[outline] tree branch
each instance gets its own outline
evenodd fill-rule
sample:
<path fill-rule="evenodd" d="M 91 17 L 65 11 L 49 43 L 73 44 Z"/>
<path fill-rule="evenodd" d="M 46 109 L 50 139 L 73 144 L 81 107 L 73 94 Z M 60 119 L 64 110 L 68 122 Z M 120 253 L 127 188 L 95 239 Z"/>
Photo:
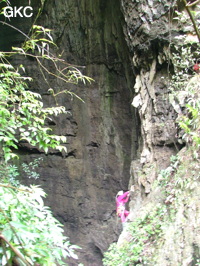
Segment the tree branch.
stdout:
<path fill-rule="evenodd" d="M 9 185 L 1 184 L 0 183 L 0 187 L 10 188 L 13 189 L 24 192 L 33 193 L 30 191 L 26 190 L 15 187 L 8 184 Z"/>
<path fill-rule="evenodd" d="M 12 250 L 16 255 L 16 256 L 20 258 L 20 260 L 26 264 L 24 265 L 31 266 L 31 265 L 23 256 L 18 250 L 18 249 L 15 248 L 1 233 L 0 235 L 0 239 L 1 239 L 7 243 Z"/>
<path fill-rule="evenodd" d="M 190 2 L 188 3 L 187 4 L 188 7 L 191 7 L 195 5 L 199 2 L 200 2 L 200 0 L 196 0 L 195 2 L 191 3 Z"/>
<path fill-rule="evenodd" d="M 192 13 L 190 9 L 189 8 L 190 4 L 189 6 L 186 0 L 183 0 L 183 2 L 185 6 L 185 8 L 191 20 L 195 31 L 198 38 L 200 44 L 200 33 L 194 18 Z M 196 1 L 194 2 L 196 2 L 200 1 L 198 0 Z"/>

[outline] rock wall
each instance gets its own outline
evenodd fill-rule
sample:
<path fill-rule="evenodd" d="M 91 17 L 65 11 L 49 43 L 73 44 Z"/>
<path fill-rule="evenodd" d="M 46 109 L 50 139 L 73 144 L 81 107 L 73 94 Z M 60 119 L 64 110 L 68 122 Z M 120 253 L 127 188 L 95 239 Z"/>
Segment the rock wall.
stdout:
<path fill-rule="evenodd" d="M 159 170 L 169 166 L 169 160 L 171 155 L 176 153 L 179 149 L 176 138 L 176 126 L 174 121 L 176 117 L 176 113 L 168 100 L 169 88 L 169 78 L 168 69 L 170 64 L 169 59 L 169 48 L 170 38 L 172 33 L 171 29 L 172 25 L 169 19 L 173 4 L 171 1 L 131 1 L 122 0 L 121 3 L 126 23 L 124 31 L 131 56 L 134 71 L 136 78 L 134 88 L 136 93 L 133 99 L 132 104 L 139 112 L 141 124 L 141 132 L 142 140 L 140 144 L 139 155 L 137 159 L 132 161 L 131 166 L 131 174 L 130 185 L 135 185 L 134 202 L 131 206 L 133 216 L 137 216 L 137 212 L 142 206 L 142 202 L 151 191 L 151 186 Z"/>
<path fill-rule="evenodd" d="M 21 160 L 27 162 L 39 157 L 43 158 L 39 170 L 41 177 L 38 181 L 24 179 L 24 183 L 38 183 L 44 188 L 48 195 L 46 201 L 52 208 L 55 215 L 64 225 L 65 230 L 72 243 L 79 245 L 83 248 L 78 254 L 81 262 L 88 266 L 100 266 L 103 252 L 108 248 L 109 244 L 117 240 L 122 228 L 117 222 L 115 211 L 115 196 L 118 190 L 127 190 L 129 184 L 134 185 L 135 191 L 132 196 L 131 206 L 131 219 L 135 218 L 140 209 L 148 200 L 152 190 L 151 186 L 159 170 L 168 166 L 170 156 L 177 152 L 179 148 L 175 137 L 176 131 L 174 120 L 176 114 L 168 100 L 168 48 L 171 34 L 175 34 L 169 21 L 169 16 L 172 5 L 171 1 L 147 0 L 136 1 L 122 0 L 116 0 L 114 4 L 112 0 L 50 0 L 44 2 L 44 8 L 38 23 L 53 30 L 54 39 L 59 48 L 58 52 L 69 63 L 81 66 L 82 72 L 96 80 L 91 84 L 75 86 L 63 84 L 59 80 L 52 78 L 47 81 L 59 91 L 67 89 L 78 94 L 85 102 L 62 94 L 57 99 L 58 104 L 66 106 L 69 113 L 53 119 L 50 124 L 55 133 L 67 136 L 67 155 L 52 151 L 46 155 L 40 151 L 24 145 L 20 147 Z M 35 62 L 27 59 L 25 63 L 28 74 L 32 75 L 35 79 L 33 87 L 42 94 L 46 106 L 56 106 L 55 100 L 47 91 L 49 87 L 43 80 Z M 71 261 L 70 266 L 79 264 Z"/>
<path fill-rule="evenodd" d="M 126 22 L 126 26 L 124 31 L 129 49 L 132 56 L 132 63 L 136 77 L 134 89 L 136 94 L 133 98 L 132 105 L 138 109 L 141 122 L 141 140 L 138 158 L 131 163 L 131 172 L 130 187 L 134 184 L 134 190 L 131 194 L 131 198 L 130 207 L 131 213 L 129 217 L 131 221 L 136 221 L 135 218 L 141 218 L 145 214 L 150 216 L 159 204 L 166 207 L 167 204 L 173 204 L 168 202 L 169 192 L 167 188 L 179 182 L 187 182 L 187 186 L 175 186 L 173 192 L 170 196 L 174 193 L 174 204 L 171 208 L 174 216 L 171 220 L 170 214 L 166 214 L 166 217 L 170 217 L 168 223 L 162 222 L 163 233 L 158 242 L 155 240 L 152 245 L 145 241 L 144 243 L 148 243 L 141 254 L 148 257 L 147 265 L 163 265 L 167 266 L 176 265 L 198 265 L 199 261 L 199 213 L 198 186 L 196 182 L 199 178 L 199 163 L 191 153 L 192 149 L 189 142 L 189 148 L 182 149 L 177 140 L 177 131 L 175 120 L 177 113 L 169 102 L 168 98 L 169 92 L 169 70 L 173 70 L 172 62 L 170 60 L 170 47 L 175 41 L 174 37 L 186 34 L 187 37 L 196 37 L 188 17 L 188 25 L 185 20 L 184 28 L 177 28 L 177 24 L 171 21 L 173 5 L 170 1 L 130 1 L 122 0 L 122 8 Z M 177 154 L 180 161 L 178 169 L 176 174 L 171 174 L 171 178 L 166 183 L 166 187 L 158 186 L 152 183 L 158 178 L 159 170 L 166 168 L 170 163 L 170 155 Z M 122 246 L 126 241 L 131 242 L 130 236 L 130 232 L 124 230 L 118 240 L 118 247 Z M 199 78 L 197 74 L 193 77 L 196 81 Z M 198 86 L 197 81 L 193 87 Z M 198 14 L 199 7 L 195 10 Z"/>
<path fill-rule="evenodd" d="M 81 262 L 88 266 L 100 266 L 103 253 L 113 241 L 116 241 L 121 231 L 121 225 L 117 221 L 115 210 L 115 196 L 118 191 L 127 189 L 130 177 L 130 164 L 132 159 L 136 157 L 136 150 L 138 143 L 139 126 L 134 108 L 131 104 L 133 93 L 134 77 L 130 61 L 128 48 L 125 41 L 123 31 L 124 20 L 120 8 L 120 2 L 116 1 L 114 6 L 112 1 L 88 0 L 77 1 L 69 0 L 50 0 L 45 2 L 43 13 L 37 23 L 53 30 L 54 39 L 59 48 L 59 52 L 67 62 L 79 65 L 82 72 L 95 80 L 92 84 L 73 86 L 64 84 L 54 78 L 48 80 L 51 86 L 59 90 L 68 89 L 78 94 L 84 102 L 66 95 L 60 95 L 57 99 L 58 104 L 64 105 L 70 114 L 53 119 L 50 124 L 55 133 L 67 136 L 67 154 L 63 155 L 52 151 L 46 155 L 23 144 L 19 151 L 22 161 L 29 162 L 40 156 L 43 160 L 39 166 L 40 179 L 35 181 L 26 179 L 22 182 L 40 184 L 48 195 L 46 202 L 52 209 L 56 217 L 63 223 L 67 235 L 72 243 L 79 245 L 82 249 L 78 254 Z M 47 93 L 49 87 L 42 78 L 37 65 L 33 60 L 26 59 L 26 72 L 35 78 L 33 88 L 41 93 L 46 106 L 56 106 L 55 99 Z M 69 265 L 78 265 L 78 262 L 71 261 Z"/>

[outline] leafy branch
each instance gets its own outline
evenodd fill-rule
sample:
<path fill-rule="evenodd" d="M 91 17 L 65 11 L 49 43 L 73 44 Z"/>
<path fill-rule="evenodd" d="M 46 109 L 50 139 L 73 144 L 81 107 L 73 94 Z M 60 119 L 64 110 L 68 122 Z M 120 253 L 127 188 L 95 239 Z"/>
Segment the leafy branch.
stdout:
<path fill-rule="evenodd" d="M 12 25 L 6 22 L 0 21 L 0 23 L 4 24 L 16 30 L 21 34 L 27 39 L 23 44 L 21 48 L 17 47 L 13 47 L 13 51 L 9 52 L 4 52 L 4 55 L 10 55 L 19 54 L 24 56 L 28 56 L 36 59 L 38 64 L 42 67 L 42 69 L 49 74 L 67 83 L 78 84 L 79 80 L 85 84 L 86 84 L 86 81 L 90 83 L 95 80 L 91 78 L 82 74 L 80 70 L 75 66 L 68 63 L 64 60 L 58 57 L 50 52 L 50 44 L 56 46 L 50 33 L 52 31 L 49 29 L 47 29 L 41 26 L 35 25 L 32 26 L 31 35 L 30 37 L 20 30 Z M 48 70 L 41 61 L 41 59 L 50 60 L 54 65 L 57 74 L 54 73 Z M 41 34 L 47 35 L 47 38 L 40 37 Z M 36 49 L 40 53 L 36 56 Z M 58 64 L 62 64 L 61 68 Z M 47 82 L 46 78 L 43 79 Z M 31 53 L 27 51 L 33 51 Z M 45 77 L 44 73 L 42 77 Z M 74 93 L 73 95 L 77 97 Z"/>
<path fill-rule="evenodd" d="M 67 265 L 62 261 L 68 257 L 76 259 L 79 257 L 73 252 L 79 247 L 75 245 L 71 245 L 64 233 L 62 226 L 53 216 L 49 208 L 44 205 L 43 199 L 46 195 L 42 189 L 36 186 L 24 187 L 14 178 L 19 175 L 14 166 L 7 164 L 15 155 L 11 151 L 17 149 L 20 142 L 27 142 L 33 146 L 43 150 L 47 153 L 50 148 L 62 151 L 66 151 L 66 147 L 60 144 L 66 144 L 66 137 L 52 134 L 52 129 L 46 126 L 46 120 L 58 115 L 67 113 L 65 107 L 60 106 L 44 108 L 41 95 L 29 90 L 29 83 L 33 79 L 25 75 L 25 69 L 22 65 L 15 67 L 10 63 L 10 57 L 15 55 L 28 56 L 34 58 L 45 81 L 49 85 L 46 75 L 56 78 L 66 83 L 76 84 L 80 81 L 86 84 L 86 80 L 91 83 L 92 79 L 82 74 L 78 67 L 68 64 L 62 59 L 50 52 L 50 46 L 55 45 L 51 36 L 50 30 L 40 26 L 33 26 L 30 32 L 31 36 L 29 37 L 20 30 L 5 22 L 0 21 L 1 24 L 9 26 L 21 33 L 26 39 L 21 48 L 15 47 L 9 52 L 0 52 L 0 150 L 4 156 L 0 165 L 0 263 L 2 266 L 21 265 L 31 266 L 36 265 Z M 80 99 L 76 94 L 66 89 L 56 93 L 51 87 L 49 91 L 55 98 L 62 93 L 68 93 Z M 45 65 L 46 60 L 53 63 L 54 69 L 50 71 Z M 30 171 L 25 167 L 26 174 L 30 177 L 38 175 L 32 175 Z M 1 0 L 7 3 L 9 1 Z"/>
<path fill-rule="evenodd" d="M 32 265 L 23 257 L 23 256 L 20 251 L 11 244 L 1 233 L 0 235 L 0 239 L 4 241 L 11 249 L 15 254 L 16 256 L 20 258 L 21 261 L 25 263 L 25 265 L 30 266 Z M 8 258 L 6 258 L 6 261 L 8 261 Z M 6 255 L 6 252 L 5 253 Z"/>
<path fill-rule="evenodd" d="M 197 1 L 191 2 L 186 3 L 186 6 L 190 7 L 195 6 L 199 1 L 200 3 L 200 0 L 195 0 Z"/>
<path fill-rule="evenodd" d="M 77 260 L 77 256 L 73 251 L 79 247 L 75 245 L 71 245 L 67 239 L 63 234 L 63 230 L 60 223 L 53 217 L 49 208 L 44 206 L 43 198 L 46 194 L 42 189 L 36 186 L 31 186 L 30 189 L 26 188 L 22 190 L 11 187 L 8 184 L 8 187 L 4 186 L 0 186 L 0 200 L 1 204 L 0 209 L 0 241 L 2 249 L 0 249 L 0 264 L 4 266 L 19 260 L 27 265 L 37 265 L 37 264 L 46 266 L 49 265 L 66 265 L 62 260 L 62 258 L 71 257 Z"/>
<path fill-rule="evenodd" d="M 0 131 L 0 140 L 5 158 L 6 162 L 16 155 L 11 152 L 11 148 L 17 149 L 19 140 L 28 142 L 33 146 L 39 145 L 39 149 L 43 149 L 47 153 L 49 148 L 51 148 L 66 152 L 66 147 L 59 143 L 66 143 L 66 136 L 58 136 L 50 134 L 52 129 L 44 126 L 47 118 L 52 115 L 56 116 L 62 113 L 67 113 L 66 109 L 62 106 L 49 108 L 44 108 L 43 105 L 40 94 L 32 92 L 28 90 L 28 82 L 32 80 L 30 77 L 22 76 L 20 73 L 25 71 L 24 67 L 20 66 L 16 69 L 11 65 L 8 59 L 11 56 L 15 55 L 28 56 L 34 58 L 38 65 L 43 78 L 50 88 L 49 91 L 57 103 L 56 97 L 62 93 L 66 93 L 76 97 L 80 100 L 82 100 L 79 96 L 67 89 L 62 91 L 56 92 L 51 88 L 47 79 L 46 74 L 60 80 L 65 83 L 78 84 L 81 80 L 85 85 L 87 80 L 90 83 L 92 79 L 82 74 L 78 68 L 67 63 L 63 59 L 59 58 L 50 52 L 50 45 L 55 45 L 51 36 L 51 30 L 45 28 L 41 26 L 33 25 L 30 37 L 15 27 L 5 22 L 0 21 L 3 24 L 10 26 L 25 36 L 26 40 L 21 47 L 13 47 L 12 51 L 8 52 L 0 52 L 0 67 L 1 71 L 0 76 L 1 77 L 0 84 L 0 120 L 2 127 Z M 54 71 L 50 71 L 44 64 L 45 60 L 53 62 Z"/>
<path fill-rule="evenodd" d="M 0 187 L 9 188 L 24 192 L 32 193 L 32 192 L 26 189 L 25 191 L 25 189 L 21 189 L 17 187 L 15 187 L 9 184 L 4 184 L 0 183 Z"/>

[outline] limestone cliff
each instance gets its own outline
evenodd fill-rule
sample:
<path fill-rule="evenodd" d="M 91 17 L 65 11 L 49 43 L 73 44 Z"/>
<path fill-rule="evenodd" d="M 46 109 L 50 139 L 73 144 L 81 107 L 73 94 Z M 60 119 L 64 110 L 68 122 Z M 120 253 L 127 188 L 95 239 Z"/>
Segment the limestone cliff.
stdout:
<path fill-rule="evenodd" d="M 79 245 L 82 249 L 79 253 L 79 261 L 88 266 L 101 266 L 103 254 L 111 243 L 117 241 L 122 229 L 116 218 L 115 209 L 115 195 L 120 190 L 127 190 L 129 186 L 134 185 L 135 189 L 131 196 L 131 221 L 140 216 L 140 211 L 148 202 L 152 206 L 157 201 L 163 200 L 158 191 L 153 191 L 152 186 L 160 170 L 166 168 L 170 163 L 170 156 L 177 153 L 180 148 L 176 138 L 177 131 L 175 121 L 177 114 L 168 99 L 168 82 L 169 53 L 168 49 L 171 37 L 179 34 L 170 20 L 172 5 L 171 1 L 147 0 L 136 1 L 122 0 L 51 0 L 45 1 L 42 13 L 37 23 L 53 30 L 54 39 L 58 47 L 58 52 L 68 63 L 78 65 L 83 72 L 95 80 L 91 85 L 68 86 L 53 78 L 47 81 L 59 91 L 67 89 L 79 95 L 84 102 L 75 98 L 71 99 L 68 95 L 62 95 L 57 98 L 58 104 L 65 106 L 69 113 L 54 119 L 50 124 L 55 133 L 67 136 L 67 155 L 52 151 L 46 155 L 37 149 L 33 149 L 23 144 L 19 151 L 22 161 L 29 162 L 41 156 L 43 160 L 39 168 L 40 178 L 37 182 L 44 188 L 48 195 L 47 204 L 51 206 L 55 215 L 64 225 L 66 233 L 72 243 Z M 49 87 L 44 81 L 35 62 L 27 58 L 25 63 L 28 74 L 35 78 L 34 87 L 42 94 L 45 105 L 56 105 L 55 99 L 47 92 Z M 167 257 L 162 260 L 162 250 L 158 265 L 167 265 Z M 166 238 L 165 252 L 170 252 L 167 248 L 172 243 Z M 179 265 L 183 260 L 174 260 L 172 265 Z M 24 183 L 36 183 L 36 181 L 24 179 Z M 40 2 L 36 0 L 33 3 L 36 9 Z M 179 218 L 183 216 L 183 211 L 180 207 Z M 79 264 L 71 261 L 70 266 Z M 178 220 L 178 228 L 183 225 Z M 178 235 L 174 242 L 178 245 Z M 9 33 L 7 45 L 11 40 Z M 181 237 L 188 236 L 186 231 Z M 195 203 L 192 208 L 199 208 Z M 170 233 L 174 234 L 175 226 Z M 196 243 L 193 249 L 198 249 Z M 197 197 L 197 190 L 193 196 Z M 193 241 L 189 241 L 190 248 Z"/>
<path fill-rule="evenodd" d="M 139 110 L 141 125 L 142 143 L 139 161 L 133 161 L 131 168 L 132 175 L 139 185 L 144 188 L 144 193 L 149 193 L 151 185 L 155 178 L 156 172 L 169 164 L 169 160 L 170 156 L 177 151 L 176 146 L 176 141 L 175 137 L 176 133 L 175 123 L 174 121 L 176 114 L 168 100 L 169 88 L 168 90 L 169 78 L 167 68 L 169 62 L 168 48 L 170 40 L 170 34 L 171 22 L 169 21 L 170 11 L 172 7 L 171 1 L 165 1 L 161 3 L 158 1 L 134 1 L 131 3 L 128 1 L 122 1 L 122 6 L 126 22 L 125 34 L 128 45 L 132 55 L 132 62 L 136 76 L 134 88 L 136 95 L 133 99 L 132 105 Z M 138 177 L 139 170 L 143 174 Z"/>
<path fill-rule="evenodd" d="M 60 50 L 54 52 L 60 53 L 67 62 L 80 66 L 80 70 L 85 74 L 93 78 L 94 82 L 85 86 L 81 84 L 77 87 L 71 85 L 67 86 L 56 79 L 48 80 L 49 84 L 59 91 L 66 89 L 76 93 L 84 102 L 66 95 L 62 95 L 56 99 L 58 104 L 65 106 L 69 113 L 51 121 L 50 125 L 55 133 L 67 136 L 67 154 L 63 155 L 52 151 L 47 155 L 36 149 L 31 149 L 26 144 L 21 145 L 19 152 L 22 161 L 29 162 L 41 156 L 43 160 L 39 168 L 40 177 L 37 181 L 24 179 L 23 182 L 40 184 L 48 194 L 47 204 L 51 206 L 55 216 L 64 224 L 66 233 L 72 243 L 79 245 L 83 249 L 78 253 L 80 261 L 86 265 L 102 265 L 103 252 L 107 250 L 110 243 L 116 241 L 121 231 L 121 225 L 117 221 L 115 211 L 115 196 L 117 191 L 128 188 L 131 159 L 136 158 L 136 148 L 138 144 L 139 129 L 138 120 L 135 110 L 131 105 L 133 94 L 134 77 L 130 61 L 128 48 L 123 33 L 124 19 L 120 9 L 120 2 L 116 1 L 114 5 L 112 1 L 88 0 L 79 1 L 67 0 L 51 1 L 46 1 L 41 15 L 37 23 L 53 30 L 53 37 Z M 27 74 L 34 77 L 34 86 L 42 95 L 45 105 L 56 106 L 55 99 L 47 92 L 49 88 L 38 69 L 36 62 L 27 58 L 25 63 Z M 69 265 L 78 265 L 71 261 Z M 22 63 L 18 58 L 15 63 Z"/>
<path fill-rule="evenodd" d="M 135 189 L 132 193 L 130 206 L 131 212 L 129 219 L 137 224 L 135 230 L 139 232 L 133 236 L 129 231 L 125 229 L 118 240 L 118 247 L 123 246 L 127 241 L 131 243 L 137 242 L 137 235 L 143 237 L 142 231 L 149 230 L 145 225 L 152 227 L 150 243 L 144 236 L 144 248 L 141 257 L 144 256 L 144 260 L 138 257 L 138 262 L 125 265 L 199 265 L 199 232 L 200 228 L 198 194 L 199 170 L 199 160 L 194 158 L 189 147 L 179 151 L 182 147 L 178 141 L 176 117 L 182 113 L 180 106 L 178 110 L 169 103 L 169 89 L 170 71 L 173 67 L 169 47 L 182 34 L 195 35 L 194 30 L 185 21 L 184 28 L 179 29 L 172 19 L 172 10 L 175 6 L 169 1 L 131 1 L 122 1 L 122 8 L 126 21 L 125 34 L 132 58 L 132 62 L 136 76 L 134 89 L 136 94 L 133 99 L 132 105 L 138 109 L 141 123 L 141 133 L 142 143 L 139 158 L 131 162 L 131 172 L 130 187 L 134 184 Z M 170 157 L 176 153 L 179 160 L 177 165 L 170 164 Z M 193 86 L 197 91 L 196 97 L 199 97 L 199 79 L 197 75 Z M 158 241 L 154 238 L 160 234 L 159 230 L 163 231 Z M 179 93 L 179 102 L 183 102 Z M 156 226 L 160 227 L 155 234 Z M 165 170 L 159 174 L 161 169 Z M 166 221 L 164 217 L 169 217 Z"/>

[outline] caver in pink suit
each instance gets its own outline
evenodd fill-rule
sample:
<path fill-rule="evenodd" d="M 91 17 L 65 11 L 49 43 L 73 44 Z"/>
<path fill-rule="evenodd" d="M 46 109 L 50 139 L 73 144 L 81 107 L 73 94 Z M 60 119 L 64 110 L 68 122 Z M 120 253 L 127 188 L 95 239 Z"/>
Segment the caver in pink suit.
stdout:
<path fill-rule="evenodd" d="M 129 210 L 128 212 L 125 208 L 125 203 L 128 202 L 129 198 L 129 191 L 125 192 L 124 194 L 122 190 L 121 192 L 118 193 L 116 197 L 116 210 L 117 214 L 121 219 L 122 223 L 126 222 L 127 218 L 129 214 Z"/>

